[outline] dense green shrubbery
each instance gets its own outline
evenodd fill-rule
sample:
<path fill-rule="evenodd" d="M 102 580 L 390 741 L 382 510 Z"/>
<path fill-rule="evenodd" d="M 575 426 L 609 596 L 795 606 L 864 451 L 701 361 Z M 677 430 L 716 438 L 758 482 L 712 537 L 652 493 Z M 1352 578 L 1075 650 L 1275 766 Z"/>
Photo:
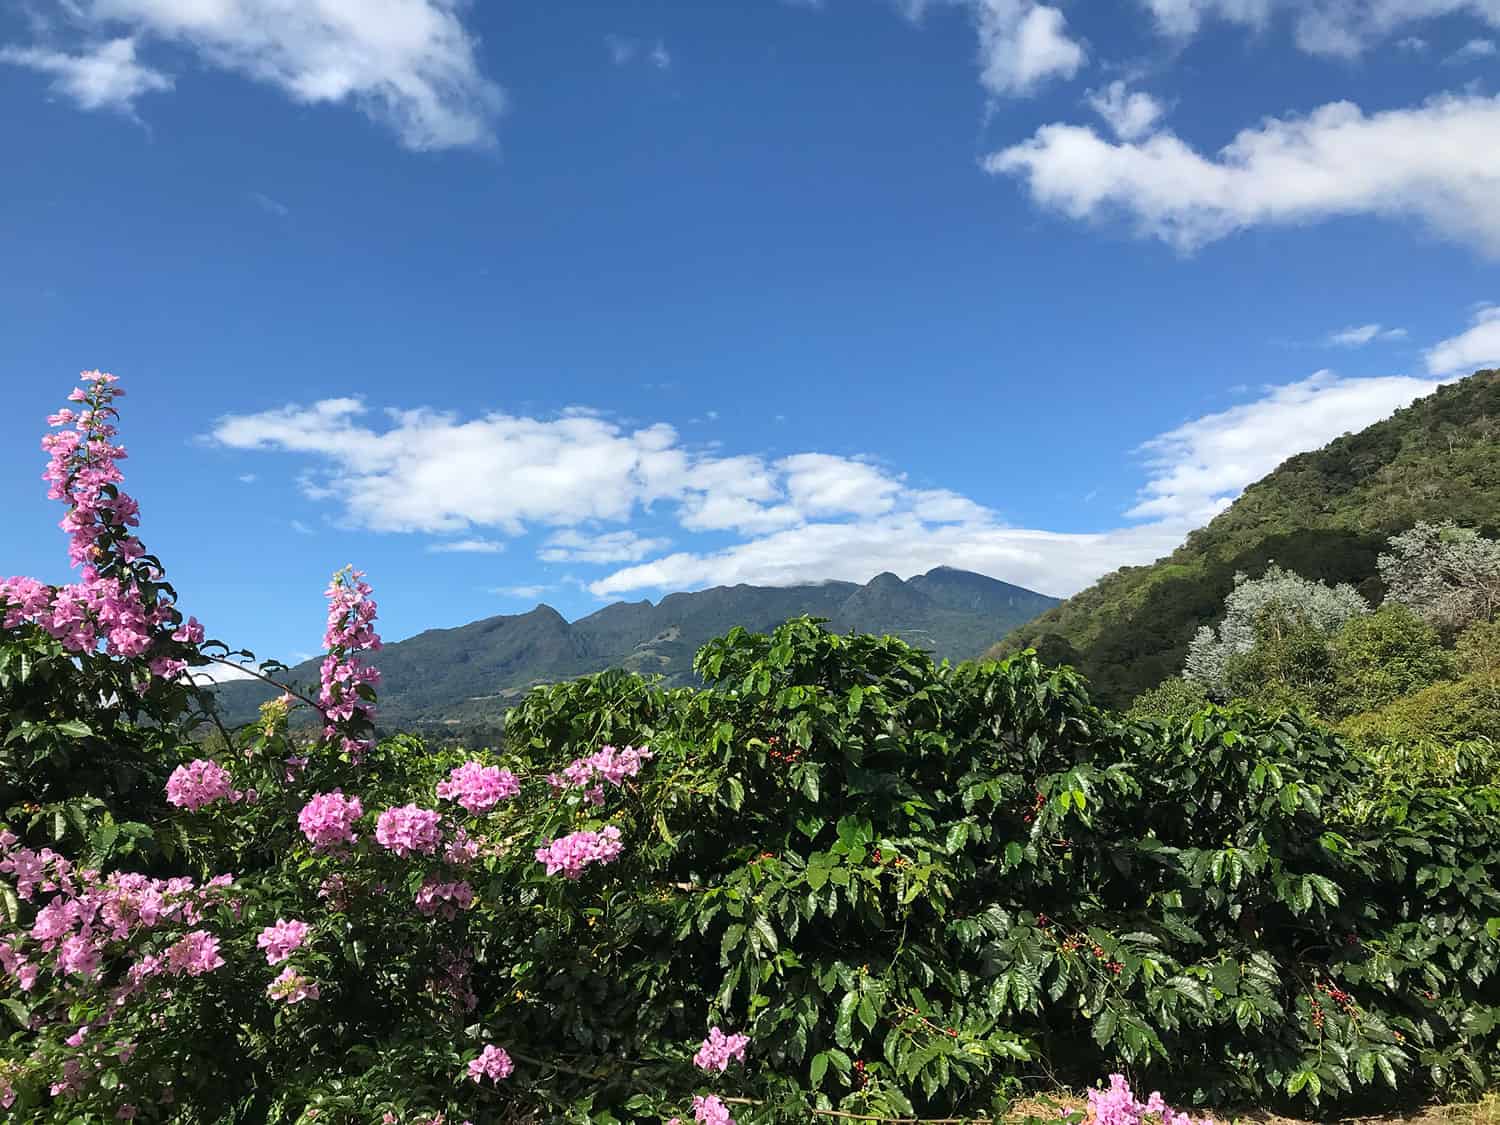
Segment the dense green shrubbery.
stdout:
<path fill-rule="evenodd" d="M 811 1107 L 880 1116 L 983 1111 L 1038 1076 L 1081 1084 L 1117 1065 L 1185 1100 L 1385 1105 L 1491 1081 L 1500 1062 L 1500 797 L 1483 757 L 1464 751 L 1400 778 L 1301 718 L 1212 706 L 1180 719 L 1126 721 L 1091 706 L 1080 679 L 1023 654 L 1001 662 L 940 667 L 896 639 L 834 636 L 801 618 L 766 636 L 734 631 L 698 654 L 705 690 L 669 689 L 614 672 L 536 690 L 510 715 L 505 752 L 470 756 L 405 736 L 369 741 L 374 693 L 356 653 L 374 646 L 373 603 L 355 574 L 335 578 L 318 710 L 322 732 L 301 741 L 288 732 L 286 700 L 242 732 L 217 732 L 211 763 L 191 738 L 199 698 L 179 677 L 207 652 L 195 623 L 180 620 L 154 561 L 126 547 L 120 495 L 96 477 L 70 520 L 92 563 L 75 590 L 0 579 L 0 966 L 3 970 L 0 1101 L 25 1120 L 99 1122 L 116 1117 L 336 1123 L 667 1118 L 703 1083 L 688 1055 L 713 1024 L 750 1035 L 749 1065 L 713 1078 L 717 1092 L 745 1099 L 741 1121 L 805 1120 Z M 564 879 L 537 852 L 613 829 L 622 847 Z M 607 744 L 650 747 L 650 759 L 591 791 L 582 762 Z M 452 789 L 457 767 L 491 771 L 492 801 L 463 803 Z M 59 479 L 75 483 L 93 471 L 64 447 Z M 328 807 L 360 797 L 343 843 Z M 1489 660 L 1489 636 L 1475 636 L 1464 667 Z"/>
<path fill-rule="evenodd" d="M 660 757 L 636 815 L 653 842 L 632 855 L 642 893 L 617 902 L 609 928 L 592 931 L 633 974 L 579 1033 L 593 1038 L 660 1015 L 631 1005 L 656 994 L 754 1030 L 758 1057 L 788 1090 L 800 1082 L 834 1098 L 862 1079 L 863 1092 L 844 1101 L 869 1108 L 973 1109 L 1000 1078 L 1045 1072 L 1083 1082 L 1120 1059 L 1166 1089 L 1208 1099 L 1298 1094 L 1379 1102 L 1487 1078 L 1495 1058 L 1496 944 L 1486 925 L 1500 910 L 1495 881 L 1500 797 L 1493 788 L 1437 787 L 1392 797 L 1332 737 L 1301 721 L 1210 708 L 1186 722 L 1123 726 L 1087 704 L 1078 680 L 1027 659 L 941 670 L 894 642 L 831 637 L 794 622 L 770 638 L 731 637 L 699 658 L 710 691 L 656 694 L 628 677 L 600 677 L 538 692 L 512 716 L 512 732 L 537 754 L 572 755 L 596 734 L 684 749 L 681 768 Z M 672 779 L 695 762 L 691 787 Z M 671 938 L 671 956 L 643 956 Z"/>

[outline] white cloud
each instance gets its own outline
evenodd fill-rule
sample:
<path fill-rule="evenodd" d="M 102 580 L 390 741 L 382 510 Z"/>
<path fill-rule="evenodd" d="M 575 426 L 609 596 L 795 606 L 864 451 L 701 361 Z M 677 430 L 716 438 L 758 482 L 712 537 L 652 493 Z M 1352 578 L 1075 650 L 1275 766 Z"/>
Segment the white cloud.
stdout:
<path fill-rule="evenodd" d="M 609 33 L 605 38 L 605 44 L 612 62 L 617 66 L 622 66 L 630 62 L 638 54 L 639 44 L 635 40 Z"/>
<path fill-rule="evenodd" d="M 884 569 L 906 576 L 943 564 L 965 567 L 1051 594 L 1069 595 L 1111 569 L 1155 560 L 1285 458 L 1380 419 L 1438 384 L 1416 378 L 1344 379 L 1323 371 L 1299 382 L 1264 389 L 1260 398 L 1184 424 L 1144 445 L 1147 483 L 1123 526 L 1079 534 L 1009 526 L 994 509 L 950 489 L 919 487 L 865 458 L 808 451 L 777 459 L 685 447 L 673 428 L 662 424 L 631 427 L 577 411 L 549 420 L 494 413 L 471 419 L 429 410 L 386 410 L 383 425 L 368 424 L 369 409 L 351 398 L 222 419 L 213 436 L 233 448 L 283 451 L 314 460 L 304 492 L 339 506 L 343 522 L 370 530 L 446 534 L 487 526 L 512 534 L 539 528 L 549 531 L 537 554 L 543 562 L 599 566 L 628 563 L 585 584 L 598 597 L 739 582 L 786 584 L 837 578 L 865 581 Z M 671 519 L 689 543 L 663 556 L 669 541 L 631 525 L 645 516 L 654 527 Z M 499 587 L 495 592 L 518 598 L 535 597 L 542 587 Z"/>
<path fill-rule="evenodd" d="M 9 46 L 0 49 L 0 61 L 29 68 L 53 76 L 52 88 L 86 110 L 109 109 L 133 116 L 136 99 L 147 93 L 168 91 L 174 86 L 171 76 L 137 62 L 135 39 L 127 36 L 85 47 L 77 54 L 37 47 L 24 48 Z"/>
<path fill-rule="evenodd" d="M 1328 345 L 1353 348 L 1364 346 L 1376 341 L 1390 341 L 1407 338 L 1407 330 L 1400 328 L 1385 329 L 1381 324 L 1368 324 L 1359 326 L 1351 326 L 1329 334 L 1325 341 Z"/>
<path fill-rule="evenodd" d="M 1437 388 L 1438 382 L 1410 377 L 1342 378 L 1324 370 L 1298 382 L 1270 388 L 1262 399 L 1193 420 L 1144 444 L 1151 475 L 1138 504 L 1127 513 L 1131 517 L 1187 521 L 1199 525 L 1227 506 L 1244 487 L 1266 475 L 1292 454 L 1318 448 L 1345 432 L 1360 430 Z"/>
<path fill-rule="evenodd" d="M 1126 141 L 1132 141 L 1148 133 L 1165 112 L 1165 107 L 1154 96 L 1142 91 L 1129 91 L 1125 81 L 1115 80 L 1102 90 L 1090 91 L 1087 102 L 1105 121 L 1117 137 Z"/>
<path fill-rule="evenodd" d="M 1043 82 L 1054 77 L 1071 78 L 1085 63 L 1086 53 L 1082 45 L 1068 35 L 1065 16 L 1058 8 L 1028 0 L 975 0 L 980 42 L 981 84 L 992 94 L 1003 96 L 1030 94 Z"/>
<path fill-rule="evenodd" d="M 1298 46 L 1311 53 L 1347 58 L 1355 57 L 1407 24 L 1447 16 L 1464 15 L 1479 19 L 1493 26 L 1500 26 L 1500 4 L 1493 0 L 1317 0 L 1312 4 L 1292 5 L 1297 14 L 1295 36 Z"/>
<path fill-rule="evenodd" d="M 241 667 L 212 663 L 200 668 L 189 669 L 188 676 L 191 681 L 200 685 L 207 685 L 254 679 L 253 671 L 259 671 L 260 667 L 257 663 Z"/>
<path fill-rule="evenodd" d="M 1488 367 L 1500 367 L 1500 305 L 1484 305 L 1475 313 L 1471 327 L 1459 335 L 1442 341 L 1424 353 L 1428 372 L 1435 376 L 1468 374 L 1477 369 Z"/>
<path fill-rule="evenodd" d="M 668 539 L 645 537 L 629 530 L 590 535 L 568 530 L 550 536 L 537 555 L 542 561 L 555 563 L 570 562 L 590 564 L 601 564 L 638 561 L 671 545 Z"/>
<path fill-rule="evenodd" d="M 1042 126 L 1031 139 L 989 156 L 983 164 L 990 173 L 1023 178 L 1035 202 L 1082 221 L 1120 212 L 1133 219 L 1139 230 L 1187 252 L 1246 227 L 1304 224 L 1342 216 L 1367 215 L 1419 219 L 1446 237 L 1500 256 L 1500 145 L 1500 97 L 1441 97 L 1414 108 L 1367 114 L 1351 102 L 1328 103 L 1304 117 L 1273 118 L 1242 132 L 1215 156 L 1204 156 L 1169 131 L 1154 132 L 1140 141 L 1114 143 L 1085 127 L 1056 123 Z"/>
<path fill-rule="evenodd" d="M 1497 53 L 1497 46 L 1494 40 L 1482 38 L 1475 38 L 1468 41 L 1450 55 L 1445 61 L 1450 64 L 1461 64 L 1494 57 Z"/>
<path fill-rule="evenodd" d="M 280 217 L 285 217 L 290 214 L 290 209 L 283 203 L 263 193 L 256 191 L 248 192 L 250 200 L 267 213 Z"/>
<path fill-rule="evenodd" d="M 613 65 L 626 66 L 639 59 L 659 70 L 669 70 L 673 60 L 670 52 L 663 41 L 659 39 L 648 49 L 641 40 L 615 34 L 609 34 L 603 39 Z"/>
<path fill-rule="evenodd" d="M 1500 28 L 1500 3 L 1495 0 L 1139 0 L 1152 15 L 1159 32 L 1180 39 L 1197 34 L 1206 18 L 1213 17 L 1260 30 L 1269 24 L 1275 9 L 1285 9 L 1294 19 L 1294 40 L 1300 49 L 1316 55 L 1353 58 L 1409 24 L 1445 16 L 1468 16 Z M 1399 40 L 1398 46 L 1410 50 L 1425 50 L 1427 43 L 1414 35 Z"/>
<path fill-rule="evenodd" d="M 468 538 L 459 540 L 443 541 L 431 544 L 427 549 L 430 553 L 454 553 L 487 554 L 499 553 L 505 550 L 505 544 L 498 541 L 479 538 Z"/>
<path fill-rule="evenodd" d="M 314 530 L 301 520 L 295 519 L 290 521 L 289 526 L 297 533 L 303 535 L 311 535 L 315 534 Z"/>
<path fill-rule="evenodd" d="M 499 596 L 521 600 L 529 600 L 536 599 L 551 587 L 543 585 L 515 585 L 511 586 L 501 586 L 488 588 L 487 592 Z"/>
<path fill-rule="evenodd" d="M 701 553 L 682 552 L 615 572 L 589 585 L 590 592 L 604 599 L 635 591 L 688 589 L 711 585 L 741 583 L 783 585 L 834 579 L 864 582 L 884 570 L 908 577 L 940 565 L 951 565 L 987 574 L 1046 593 L 1069 595 L 1117 566 L 1153 561 L 1179 544 L 1187 528 L 1156 523 L 1093 534 L 1068 534 L 982 524 L 931 526 L 909 512 L 856 523 L 813 523 L 773 533 L 720 551 Z"/>
<path fill-rule="evenodd" d="M 1428 49 L 1429 45 L 1425 39 L 1417 36 L 1407 36 L 1397 41 L 1396 46 L 1400 49 L 1413 53 L 1423 53 Z"/>
<path fill-rule="evenodd" d="M 1270 17 L 1272 0 L 1143 0 L 1144 5 L 1152 14 L 1159 30 L 1165 34 L 1177 37 L 1190 36 L 1198 31 L 1205 15 L 1212 14 L 1237 23 L 1255 26 L 1264 25 Z"/>
<path fill-rule="evenodd" d="M 125 43 L 133 69 L 117 66 L 92 95 L 100 105 L 125 104 L 140 93 L 171 86 L 165 75 L 133 64 L 134 41 L 152 39 L 174 43 L 192 52 L 201 63 L 271 85 L 301 104 L 353 104 L 369 117 L 394 129 L 404 145 L 418 150 L 490 144 L 492 124 L 504 101 L 499 87 L 482 75 L 475 55 L 475 40 L 460 21 L 461 0 L 228 0 L 60 0 L 74 24 L 90 36 L 124 29 L 129 34 L 110 46 Z"/>
<path fill-rule="evenodd" d="M 258 478 L 256 473 L 246 473 L 244 474 L 240 474 L 237 478 L 241 483 L 248 484 L 254 483 Z"/>

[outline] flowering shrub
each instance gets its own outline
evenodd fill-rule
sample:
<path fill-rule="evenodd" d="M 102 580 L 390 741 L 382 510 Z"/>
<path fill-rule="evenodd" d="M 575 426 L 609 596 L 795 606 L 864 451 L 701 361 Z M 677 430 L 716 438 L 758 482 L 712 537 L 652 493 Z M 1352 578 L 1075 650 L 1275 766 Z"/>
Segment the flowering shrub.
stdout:
<path fill-rule="evenodd" d="M 1122 1062 L 1175 1097 L 1396 1101 L 1491 1078 L 1500 1037 L 1500 791 L 1472 785 L 1375 793 L 1338 741 L 1300 721 L 1211 708 L 1177 724 L 1126 724 L 1093 708 L 1076 677 L 1030 658 L 942 669 L 895 639 L 834 636 L 803 619 L 759 637 L 736 630 L 698 656 L 704 689 L 667 689 L 619 672 L 537 689 L 509 715 L 504 750 L 478 755 L 375 734 L 377 617 L 370 584 L 346 568 L 329 585 L 328 656 L 316 684 L 293 685 L 245 730 L 224 731 L 186 671 L 230 654 L 178 611 L 161 567 L 138 539 L 139 508 L 121 500 L 112 379 L 90 377 L 49 443 L 49 474 L 81 581 L 59 588 L 21 577 L 0 582 L 0 1003 L 0 1104 L 33 1121 L 487 1122 L 502 1119 L 799 1122 L 818 1109 L 883 1117 L 982 1113 L 1040 1065 L 1079 1084 Z M 1190 1125 L 1159 1096 L 1139 1104 L 1122 1082 L 1093 1099 L 1100 1125 Z"/>

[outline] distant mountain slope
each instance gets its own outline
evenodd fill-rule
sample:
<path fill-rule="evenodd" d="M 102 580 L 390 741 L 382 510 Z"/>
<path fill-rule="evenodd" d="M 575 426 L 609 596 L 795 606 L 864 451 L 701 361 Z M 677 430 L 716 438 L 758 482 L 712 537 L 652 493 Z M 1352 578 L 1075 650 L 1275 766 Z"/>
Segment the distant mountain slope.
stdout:
<path fill-rule="evenodd" d="M 885 573 L 863 586 L 843 581 L 775 589 L 742 585 L 669 595 L 659 602 L 616 603 L 571 624 L 545 604 L 525 614 L 493 617 L 452 629 L 435 629 L 386 646 L 372 661 L 382 669 L 381 714 L 386 722 L 444 723 L 477 718 L 493 720 L 530 686 L 614 667 L 664 675 L 676 683 L 690 679 L 692 657 L 705 642 L 738 626 L 764 632 L 788 618 L 806 614 L 829 619 L 829 629 L 894 634 L 942 658 L 961 659 L 977 657 L 994 637 L 1057 604 L 1057 599 L 977 574 L 941 567 L 907 581 Z M 235 682 L 219 688 L 220 705 L 234 722 L 252 718 L 256 707 L 275 693 L 257 682 Z M 298 684 L 316 683 L 319 663 L 311 660 L 293 669 L 289 677 Z"/>
<path fill-rule="evenodd" d="M 1319 451 L 1294 456 L 1258 483 L 1168 557 L 1149 566 L 1123 568 L 1014 631 L 990 652 L 992 656 L 1033 646 L 1049 661 L 1073 664 L 1089 678 L 1100 701 L 1117 707 L 1179 670 L 1194 630 L 1218 616 L 1237 570 L 1257 575 L 1272 560 L 1309 577 L 1362 584 L 1367 593 L 1379 595 L 1375 560 L 1387 537 L 1420 521 L 1450 519 L 1494 533 L 1500 528 L 1500 371 L 1487 370 L 1444 388 L 1360 432 L 1343 436 Z"/>

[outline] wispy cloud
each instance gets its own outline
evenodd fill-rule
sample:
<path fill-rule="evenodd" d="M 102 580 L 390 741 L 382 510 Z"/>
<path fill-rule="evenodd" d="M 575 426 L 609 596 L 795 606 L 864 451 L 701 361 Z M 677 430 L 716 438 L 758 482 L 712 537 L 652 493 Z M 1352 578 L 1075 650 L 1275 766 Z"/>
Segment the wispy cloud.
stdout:
<path fill-rule="evenodd" d="M 68 19 L 58 25 L 81 39 L 66 51 L 50 47 L 4 48 L 0 59 L 53 74 L 56 87 L 86 109 L 130 110 L 142 94 L 171 89 L 172 77 L 137 60 L 137 44 L 152 41 L 172 44 L 193 55 L 198 65 L 237 74 L 272 87 L 300 104 L 349 104 L 394 131 L 406 147 L 419 150 L 488 145 L 493 141 L 493 124 L 505 101 L 500 88 L 480 71 L 475 39 L 459 17 L 466 6 L 449 0 L 382 0 L 377 19 L 366 0 L 310 0 L 296 4 L 270 0 L 64 0 Z M 123 28 L 129 33 L 100 44 L 100 35 Z"/>
<path fill-rule="evenodd" d="M 1487 367 L 1500 367 L 1500 305 L 1481 305 L 1474 313 L 1470 328 L 1459 335 L 1443 340 L 1425 353 L 1425 360 L 1428 372 L 1436 376 L 1467 374 L 1476 369 Z"/>
<path fill-rule="evenodd" d="M 493 540 L 477 538 L 470 538 L 452 541 L 446 541 L 430 544 L 426 549 L 432 553 L 467 553 L 490 554 L 499 553 L 505 551 L 505 543 Z"/>
<path fill-rule="evenodd" d="M 237 480 L 242 483 L 247 484 L 255 483 L 259 477 L 254 473 L 245 473 L 238 475 Z"/>
<path fill-rule="evenodd" d="M 1437 388 L 1438 382 L 1410 377 L 1343 378 L 1322 370 L 1298 382 L 1267 388 L 1260 399 L 1193 420 L 1153 439 L 1143 446 L 1151 476 L 1138 503 L 1126 514 L 1135 517 L 1203 523 L 1225 507 L 1245 488 L 1295 453 L 1315 449 L 1343 433 L 1362 429 Z"/>
<path fill-rule="evenodd" d="M 1353 348 L 1362 347 L 1376 341 L 1393 341 L 1407 338 L 1408 332 L 1402 328 L 1386 328 L 1379 324 L 1368 324 L 1357 326 L 1352 326 L 1330 333 L 1323 342 L 1330 346 Z"/>
<path fill-rule="evenodd" d="M 75 53 L 38 47 L 0 47 L 0 62 L 21 66 L 52 76 L 52 89 L 86 110 L 111 110 L 134 118 L 136 101 L 146 93 L 171 91 L 174 82 L 169 75 L 138 62 L 135 37 L 121 37 L 103 42 L 83 45 Z"/>
<path fill-rule="evenodd" d="M 617 66 L 626 66 L 636 61 L 640 61 L 659 70 L 671 69 L 673 61 L 672 54 L 660 38 L 650 45 L 641 39 L 609 33 L 604 38 L 605 47 L 613 64 Z"/>
<path fill-rule="evenodd" d="M 497 596 L 521 600 L 529 600 L 536 599 L 551 587 L 543 585 L 515 585 L 511 586 L 500 586 L 487 588 L 487 592 Z"/>
<path fill-rule="evenodd" d="M 304 535 L 311 535 L 315 534 L 314 530 L 301 520 L 295 519 L 290 521 L 290 527 L 299 534 Z"/>
<path fill-rule="evenodd" d="M 249 199 L 262 210 L 278 217 L 285 217 L 290 214 L 290 209 L 283 203 L 269 196 L 257 191 L 248 192 Z"/>
<path fill-rule="evenodd" d="M 1450 65 L 1459 65 L 1495 57 L 1500 51 L 1495 41 L 1487 38 L 1475 38 L 1470 40 L 1447 57 L 1444 61 Z"/>

